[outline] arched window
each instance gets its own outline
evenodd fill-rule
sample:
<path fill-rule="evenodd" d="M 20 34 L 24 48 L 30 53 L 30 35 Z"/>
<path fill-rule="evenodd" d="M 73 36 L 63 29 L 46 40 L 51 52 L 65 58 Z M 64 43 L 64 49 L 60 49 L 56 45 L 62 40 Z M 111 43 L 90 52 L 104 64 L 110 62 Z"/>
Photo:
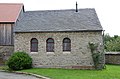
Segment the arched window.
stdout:
<path fill-rule="evenodd" d="M 31 41 L 31 52 L 38 52 L 38 40 L 36 38 L 32 38 Z"/>
<path fill-rule="evenodd" d="M 71 51 L 71 40 L 68 38 L 64 38 L 63 41 L 63 51 Z"/>
<path fill-rule="evenodd" d="M 46 42 L 46 51 L 49 52 L 54 52 L 54 40 L 52 38 L 48 38 Z"/>

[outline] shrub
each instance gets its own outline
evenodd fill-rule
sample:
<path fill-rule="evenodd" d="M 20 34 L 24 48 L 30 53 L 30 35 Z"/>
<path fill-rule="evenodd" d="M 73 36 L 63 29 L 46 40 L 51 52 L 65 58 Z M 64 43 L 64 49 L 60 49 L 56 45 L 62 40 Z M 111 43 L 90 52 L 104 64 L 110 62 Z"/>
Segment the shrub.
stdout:
<path fill-rule="evenodd" d="M 17 70 L 28 69 L 32 67 L 32 59 L 27 53 L 23 52 L 14 52 L 16 53 L 12 53 L 14 54 L 8 59 L 7 64 L 9 68 L 13 70 Z"/>
<path fill-rule="evenodd" d="M 103 57 L 103 53 L 98 50 L 98 43 L 89 42 L 88 44 L 89 44 L 90 49 L 92 54 L 92 57 L 94 62 L 95 69 L 102 69 L 103 67 L 102 67 L 102 64 L 100 62 L 101 57 Z M 103 58 L 102 58 L 103 59 Z"/>

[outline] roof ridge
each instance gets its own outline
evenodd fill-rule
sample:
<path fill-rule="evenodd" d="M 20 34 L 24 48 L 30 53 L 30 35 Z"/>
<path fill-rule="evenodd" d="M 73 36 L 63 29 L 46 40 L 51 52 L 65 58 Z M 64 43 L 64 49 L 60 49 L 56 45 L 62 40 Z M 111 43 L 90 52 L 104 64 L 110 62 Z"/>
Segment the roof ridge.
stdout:
<path fill-rule="evenodd" d="M 73 11 L 77 9 L 57 9 L 55 10 L 38 10 L 26 11 L 27 12 L 48 12 L 46 11 L 50 12 L 52 12 L 55 11 L 53 12 L 60 11 Z M 77 10 L 94 10 L 96 8 L 80 8 Z"/>
<path fill-rule="evenodd" d="M 0 5 L 6 5 L 4 4 L 11 5 L 25 5 L 22 3 L 0 3 Z"/>

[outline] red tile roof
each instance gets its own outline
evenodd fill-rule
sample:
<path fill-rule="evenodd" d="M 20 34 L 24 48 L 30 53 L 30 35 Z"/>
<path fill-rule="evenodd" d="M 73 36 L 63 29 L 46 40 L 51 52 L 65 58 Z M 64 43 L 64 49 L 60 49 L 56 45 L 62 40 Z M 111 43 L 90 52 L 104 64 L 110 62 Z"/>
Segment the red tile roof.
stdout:
<path fill-rule="evenodd" d="M 16 22 L 17 19 L 22 8 L 23 8 L 23 4 L 21 3 L 0 3 L 0 22 Z"/>

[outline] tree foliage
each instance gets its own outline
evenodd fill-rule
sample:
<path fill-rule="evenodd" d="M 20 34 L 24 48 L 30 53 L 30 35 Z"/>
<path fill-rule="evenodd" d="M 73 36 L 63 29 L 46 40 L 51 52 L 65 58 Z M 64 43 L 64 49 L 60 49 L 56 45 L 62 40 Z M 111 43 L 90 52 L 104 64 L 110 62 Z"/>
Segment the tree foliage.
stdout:
<path fill-rule="evenodd" d="M 105 50 L 108 51 L 120 52 L 120 36 L 116 35 L 113 36 L 115 37 L 110 37 L 109 34 L 107 34 L 104 36 Z"/>

